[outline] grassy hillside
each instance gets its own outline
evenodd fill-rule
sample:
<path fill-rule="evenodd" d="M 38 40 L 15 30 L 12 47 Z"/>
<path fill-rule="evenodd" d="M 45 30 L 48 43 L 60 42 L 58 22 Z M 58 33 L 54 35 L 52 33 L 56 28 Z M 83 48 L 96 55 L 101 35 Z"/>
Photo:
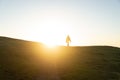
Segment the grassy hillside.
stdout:
<path fill-rule="evenodd" d="M 120 80 L 120 48 L 107 46 L 94 46 L 74 47 L 68 47 L 60 46 L 53 49 L 54 48 L 48 48 L 44 46 L 45 45 L 39 43 L 21 40 L 4 37 L 0 37 L 0 80 Z"/>

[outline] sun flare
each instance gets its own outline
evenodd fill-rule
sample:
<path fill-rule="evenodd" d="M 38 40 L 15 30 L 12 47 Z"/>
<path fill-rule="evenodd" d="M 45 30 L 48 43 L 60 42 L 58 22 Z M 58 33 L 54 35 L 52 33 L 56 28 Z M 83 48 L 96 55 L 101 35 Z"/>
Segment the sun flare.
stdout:
<path fill-rule="evenodd" d="M 55 48 L 56 46 L 56 44 L 45 43 L 45 46 L 48 48 Z"/>
<path fill-rule="evenodd" d="M 35 21 L 32 24 L 35 26 L 29 26 L 29 30 L 28 27 L 25 29 L 26 37 L 26 39 L 35 41 L 40 42 L 41 42 L 49 47 L 55 47 L 57 45 L 66 45 L 65 40 L 67 35 L 69 34 L 71 35 L 73 31 L 72 27 L 71 29 L 72 25 L 66 21 L 68 21 L 68 17 L 67 19 L 66 14 L 65 12 L 59 13 L 58 11 L 46 12 L 43 11 L 44 14 L 42 14 L 40 15 L 42 19 L 39 23 L 40 24 L 35 23 L 39 21 L 39 19 Z"/>

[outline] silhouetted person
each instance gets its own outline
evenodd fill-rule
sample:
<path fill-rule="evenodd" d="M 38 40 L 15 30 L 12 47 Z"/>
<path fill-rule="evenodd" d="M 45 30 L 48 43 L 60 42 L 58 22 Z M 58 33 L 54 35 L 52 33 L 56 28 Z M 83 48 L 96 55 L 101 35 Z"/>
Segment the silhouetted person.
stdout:
<path fill-rule="evenodd" d="M 69 46 L 69 44 L 71 41 L 70 37 L 68 36 L 70 35 L 67 35 L 66 40 L 67 46 Z"/>

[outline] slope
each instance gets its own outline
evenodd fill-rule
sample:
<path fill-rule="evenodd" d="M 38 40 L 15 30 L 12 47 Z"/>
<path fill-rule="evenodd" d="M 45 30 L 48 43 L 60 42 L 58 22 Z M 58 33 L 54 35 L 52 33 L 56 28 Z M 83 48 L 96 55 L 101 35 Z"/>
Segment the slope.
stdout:
<path fill-rule="evenodd" d="M 119 80 L 120 78 L 120 48 L 108 46 L 92 46 L 72 47 L 68 47 L 60 46 L 56 47 L 56 50 L 52 50 L 45 48 L 44 49 L 44 45 L 40 43 L 27 41 L 10 38 L 4 37 L 0 37 L 0 80 Z"/>

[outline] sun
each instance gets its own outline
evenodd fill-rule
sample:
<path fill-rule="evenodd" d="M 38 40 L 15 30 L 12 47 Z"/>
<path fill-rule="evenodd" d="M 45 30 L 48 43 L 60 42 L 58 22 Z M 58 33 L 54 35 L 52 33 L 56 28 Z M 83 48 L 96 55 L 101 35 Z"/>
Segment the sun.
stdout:
<path fill-rule="evenodd" d="M 55 48 L 57 45 L 54 43 L 42 43 L 48 48 Z"/>
<path fill-rule="evenodd" d="M 28 27 L 30 28 L 26 28 L 25 33 L 26 33 L 25 36 L 26 34 L 25 38 L 29 40 L 40 42 L 48 46 L 49 47 L 53 47 L 57 45 L 66 45 L 65 40 L 67 35 L 70 34 L 72 34 L 70 33 L 74 30 L 72 29 L 71 28 L 72 24 L 71 26 L 69 22 L 68 24 L 66 17 L 65 19 L 66 14 L 57 12 L 55 11 L 51 12 L 45 12 L 45 14 L 41 14 L 41 16 L 42 20 L 36 19 L 37 20 L 32 23 L 31 23 L 32 25 Z M 38 22 L 40 23 L 38 23 L 36 22 Z M 35 23 L 34 22 L 35 22 L 37 23 Z"/>

